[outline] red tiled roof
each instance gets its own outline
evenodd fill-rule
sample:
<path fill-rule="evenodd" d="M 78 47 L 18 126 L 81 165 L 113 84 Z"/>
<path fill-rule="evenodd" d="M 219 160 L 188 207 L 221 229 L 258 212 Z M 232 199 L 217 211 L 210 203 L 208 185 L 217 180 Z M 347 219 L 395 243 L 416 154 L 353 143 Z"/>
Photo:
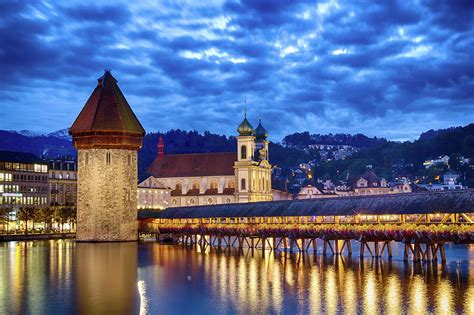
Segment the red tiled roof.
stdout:
<path fill-rule="evenodd" d="M 104 75 L 98 79 L 98 84 L 82 110 L 71 127 L 69 133 L 74 135 L 79 133 L 86 132 L 105 131 L 134 133 L 143 135 L 145 131 L 136 117 L 118 86 L 116 80 L 108 70 Z"/>
<path fill-rule="evenodd" d="M 155 159 L 148 169 L 148 173 L 156 178 L 177 177 L 188 177 L 211 176 L 230 176 L 234 175 L 234 169 L 233 167 L 237 157 L 236 152 L 226 152 L 222 153 L 206 153 L 184 154 L 166 154 L 160 159 Z"/>

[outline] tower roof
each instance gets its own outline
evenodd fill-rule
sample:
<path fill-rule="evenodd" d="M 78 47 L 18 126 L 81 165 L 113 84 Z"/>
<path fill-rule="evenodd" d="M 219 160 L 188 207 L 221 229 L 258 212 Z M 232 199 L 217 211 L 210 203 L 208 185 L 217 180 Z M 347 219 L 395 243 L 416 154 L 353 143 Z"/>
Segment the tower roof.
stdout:
<path fill-rule="evenodd" d="M 73 145 L 78 149 L 103 148 L 129 149 L 138 150 L 141 146 L 141 140 L 145 133 L 145 131 L 136 117 L 118 86 L 117 81 L 107 69 L 103 76 L 98 79 L 98 83 L 79 115 L 69 130 L 73 140 Z"/>
<path fill-rule="evenodd" d="M 92 94 L 89 98 L 84 107 L 69 130 L 71 135 L 87 132 L 106 131 L 131 133 L 144 135 L 145 131 L 130 107 L 128 103 L 117 84 L 117 81 L 107 69 L 103 76 L 98 79 L 98 83 Z"/>
<path fill-rule="evenodd" d="M 268 131 L 262 126 L 261 122 L 261 118 L 259 118 L 259 123 L 256 129 L 255 130 L 255 135 L 257 139 L 261 139 L 263 140 L 267 138 L 268 136 Z"/>
<path fill-rule="evenodd" d="M 245 115 L 244 119 L 242 122 L 239 126 L 237 130 L 240 136 L 249 136 L 253 135 L 254 131 L 253 127 L 247 119 L 246 114 Z"/>

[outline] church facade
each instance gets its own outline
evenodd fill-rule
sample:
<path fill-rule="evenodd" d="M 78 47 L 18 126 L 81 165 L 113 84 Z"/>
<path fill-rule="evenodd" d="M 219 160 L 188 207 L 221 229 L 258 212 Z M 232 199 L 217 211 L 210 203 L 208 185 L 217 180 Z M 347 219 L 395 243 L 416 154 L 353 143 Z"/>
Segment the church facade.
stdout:
<path fill-rule="evenodd" d="M 172 207 L 264 201 L 272 201 L 271 172 L 271 166 L 268 159 L 268 133 L 263 127 L 260 119 L 258 127 L 254 129 L 245 116 L 238 128 L 237 145 L 236 152 L 203 153 L 183 154 L 165 154 L 165 145 L 161 136 L 158 143 L 158 153 L 157 157 L 148 169 L 149 177 L 138 185 L 138 209 L 160 209 Z"/>

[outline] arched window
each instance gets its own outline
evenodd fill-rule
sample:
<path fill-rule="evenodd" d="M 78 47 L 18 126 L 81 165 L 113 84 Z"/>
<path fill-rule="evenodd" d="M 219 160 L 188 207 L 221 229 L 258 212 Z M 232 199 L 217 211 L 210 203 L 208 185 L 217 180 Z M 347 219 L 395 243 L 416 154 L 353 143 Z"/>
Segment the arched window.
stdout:
<path fill-rule="evenodd" d="M 175 187 L 175 191 L 176 190 L 182 191 L 182 184 L 180 183 L 176 183 Z"/>
<path fill-rule="evenodd" d="M 106 154 L 106 164 L 109 165 L 111 164 L 111 154 L 112 153 L 108 152 Z"/>
<path fill-rule="evenodd" d="M 246 182 L 245 178 L 242 178 L 241 181 L 241 190 L 246 190 Z"/>
<path fill-rule="evenodd" d="M 229 181 L 228 184 L 228 188 L 235 188 L 235 182 L 233 181 Z"/>
<path fill-rule="evenodd" d="M 200 189 L 200 185 L 199 182 L 194 182 L 192 188 L 193 189 Z"/>
<path fill-rule="evenodd" d="M 247 157 L 247 149 L 245 145 L 244 144 L 241 148 L 241 159 L 246 159 Z"/>
<path fill-rule="evenodd" d="M 218 182 L 216 181 L 212 181 L 210 185 L 210 188 L 213 189 L 217 189 L 218 187 Z"/>

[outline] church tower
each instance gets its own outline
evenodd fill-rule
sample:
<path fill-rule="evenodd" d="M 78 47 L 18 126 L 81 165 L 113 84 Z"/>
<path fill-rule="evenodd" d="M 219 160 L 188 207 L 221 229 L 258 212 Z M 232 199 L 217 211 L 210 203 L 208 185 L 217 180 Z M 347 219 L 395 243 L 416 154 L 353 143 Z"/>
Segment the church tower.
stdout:
<path fill-rule="evenodd" d="M 258 133 L 253 128 L 247 119 L 246 113 L 244 119 L 237 129 L 239 134 L 237 137 L 237 160 L 234 165 L 236 180 L 236 195 L 238 203 L 261 201 L 272 201 L 271 182 L 271 166 L 268 160 L 268 142 L 266 138 L 268 134 L 261 124 L 259 124 L 260 129 Z M 265 136 L 263 137 L 262 129 L 264 130 Z"/>
<path fill-rule="evenodd" d="M 118 86 L 117 81 L 109 71 L 105 71 L 104 75 L 98 79 L 98 84 L 69 131 L 73 139 L 73 144 L 78 152 L 78 180 L 77 227 L 76 240 L 81 241 L 137 241 L 137 152 L 141 147 L 145 131 L 136 117 Z"/>

